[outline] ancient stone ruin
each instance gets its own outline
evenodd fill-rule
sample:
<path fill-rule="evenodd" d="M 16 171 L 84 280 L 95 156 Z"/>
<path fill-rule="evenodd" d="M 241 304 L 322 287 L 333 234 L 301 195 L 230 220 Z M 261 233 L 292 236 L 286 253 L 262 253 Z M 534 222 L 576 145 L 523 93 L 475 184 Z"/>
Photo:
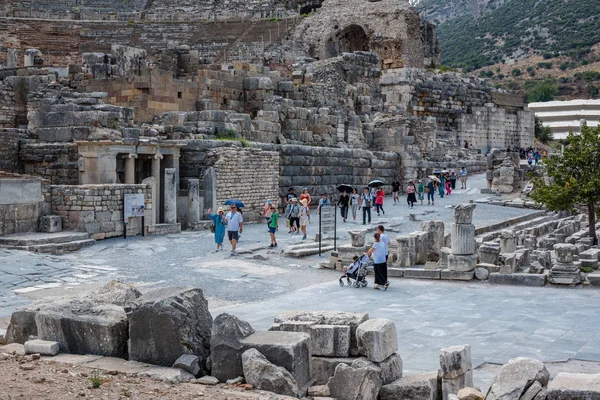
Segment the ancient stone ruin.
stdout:
<path fill-rule="evenodd" d="M 466 167 L 471 173 L 486 170 L 485 153 L 492 148 L 523 147 L 533 143 L 533 118 L 518 94 L 499 91 L 484 80 L 467 78 L 457 73 L 436 71 L 440 50 L 434 27 L 404 1 L 324 1 L 255 3 L 210 1 L 130 2 L 118 5 L 99 0 L 82 4 L 14 1 L 3 11 L 8 17 L 0 39 L 9 46 L 0 57 L 4 67 L 0 72 L 0 169 L 15 176 L 0 178 L 7 185 L 27 186 L 27 196 L 12 196 L 0 204 L 0 208 L 26 210 L 0 224 L 0 236 L 47 229 L 41 218 L 51 218 L 67 232 L 53 243 L 25 239 L 2 241 L 3 246 L 50 252 L 68 251 L 101 239 L 123 235 L 171 233 L 186 229 L 202 229 L 207 208 L 215 209 L 227 198 L 238 198 L 245 203 L 245 220 L 258 220 L 265 198 L 280 199 L 290 187 L 308 187 L 314 199 L 322 192 L 334 193 L 336 184 L 363 185 L 373 179 L 405 181 L 426 176 L 436 169 Z M 143 194 L 144 211 L 126 219 L 124 195 Z M 28 43 L 25 49 L 11 43 Z"/>
<path fill-rule="evenodd" d="M 131 285 L 114 281 L 95 291 L 44 303 L 38 303 L 13 313 L 6 338 L 10 344 L 0 348 L 0 353 L 33 354 L 55 362 L 73 362 L 73 357 L 61 359 L 60 353 L 81 354 L 81 365 L 102 365 L 100 356 L 122 357 L 123 366 L 135 370 L 143 366 L 142 374 L 174 383 L 187 382 L 209 385 L 224 383 L 231 385 L 245 384 L 255 389 L 298 398 L 302 397 L 375 400 L 504 399 L 572 399 L 595 398 L 600 395 L 596 375 L 559 373 L 553 381 L 543 362 L 529 358 L 516 358 L 501 366 L 486 395 L 473 387 L 473 368 L 470 345 L 453 346 L 439 350 L 439 370 L 404 376 L 402 356 L 397 352 L 398 340 L 395 323 L 385 318 L 370 319 L 366 313 L 322 311 L 287 311 L 278 315 L 269 331 L 255 331 L 250 324 L 228 314 L 221 314 L 212 319 L 202 290 L 195 288 L 161 288 L 141 292 Z"/>

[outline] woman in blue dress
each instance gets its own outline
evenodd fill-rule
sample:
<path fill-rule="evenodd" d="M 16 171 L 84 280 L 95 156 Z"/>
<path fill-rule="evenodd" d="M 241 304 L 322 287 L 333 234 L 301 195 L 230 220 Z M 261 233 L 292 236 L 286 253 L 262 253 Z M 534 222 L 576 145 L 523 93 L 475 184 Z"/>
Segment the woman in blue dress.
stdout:
<path fill-rule="evenodd" d="M 211 209 L 208 209 L 208 217 L 214 221 L 215 227 L 214 235 L 215 239 L 215 243 L 217 244 L 217 251 L 223 250 L 223 242 L 225 234 L 226 227 L 226 223 L 224 221 L 224 211 L 223 207 L 219 207 L 216 214 L 211 214 Z"/>

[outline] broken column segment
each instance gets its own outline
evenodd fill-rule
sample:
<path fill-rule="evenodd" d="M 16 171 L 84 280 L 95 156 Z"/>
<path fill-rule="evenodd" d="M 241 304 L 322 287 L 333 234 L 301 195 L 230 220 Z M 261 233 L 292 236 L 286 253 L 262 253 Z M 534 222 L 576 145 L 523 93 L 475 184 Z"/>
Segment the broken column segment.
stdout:
<path fill-rule="evenodd" d="M 463 345 L 459 346 L 454 346 L 440 350 L 440 372 L 442 380 L 442 395 L 443 400 L 447 400 L 450 394 L 458 394 L 458 391 L 463 388 L 473 386 L 472 362 L 471 357 L 471 349 L 469 345 Z"/>
<path fill-rule="evenodd" d="M 578 250 L 576 246 L 571 244 L 557 244 L 553 246 L 556 253 L 556 261 L 553 265 L 549 277 L 551 283 L 558 284 L 574 285 L 581 282 L 581 273 L 578 267 L 574 262 L 574 255 L 578 253 Z"/>
<path fill-rule="evenodd" d="M 477 263 L 477 256 L 475 253 L 475 228 L 472 222 L 472 215 L 476 205 L 474 204 L 463 204 L 455 207 L 455 222 L 451 227 L 452 242 L 451 246 L 452 254 L 448 256 L 448 269 L 450 278 L 454 279 L 469 280 L 473 279 L 475 266 Z"/>

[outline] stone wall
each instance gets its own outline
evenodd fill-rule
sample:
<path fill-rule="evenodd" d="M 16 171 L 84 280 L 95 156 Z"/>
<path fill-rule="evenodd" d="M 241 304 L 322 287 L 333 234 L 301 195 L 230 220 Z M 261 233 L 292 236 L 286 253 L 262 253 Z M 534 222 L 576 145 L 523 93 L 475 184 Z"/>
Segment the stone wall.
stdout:
<path fill-rule="evenodd" d="M 76 143 L 38 143 L 32 140 L 23 140 L 21 144 L 19 155 L 24 173 L 39 176 L 48 180 L 53 184 L 60 184 L 73 185 L 78 184 L 78 162 L 79 156 Z"/>
<path fill-rule="evenodd" d="M 41 191 L 41 186 L 42 180 L 23 176 L 0 173 L 0 236 L 18 233 L 29 232 L 34 232 L 38 230 L 38 226 L 39 218 L 44 209 Z"/>
<path fill-rule="evenodd" d="M 469 143 L 470 147 L 478 149 L 485 153 L 494 147 L 505 148 L 509 146 L 526 147 L 532 145 L 534 136 L 533 125 L 533 113 L 527 110 L 519 93 L 502 93 L 491 86 L 489 82 L 483 79 L 474 79 L 452 72 L 440 74 L 421 69 L 403 68 L 385 71 L 380 82 L 386 108 L 394 107 L 400 111 L 419 118 L 434 118 L 437 125 L 437 138 L 450 140 L 462 145 L 465 140 Z"/>
<path fill-rule="evenodd" d="M 247 221 L 259 219 L 266 199 L 277 199 L 279 164 L 279 153 L 272 151 L 265 151 L 254 148 L 232 148 L 216 148 L 207 154 L 216 172 L 216 191 L 217 205 L 221 205 L 227 199 L 239 199 L 245 204 L 244 217 Z"/>
<path fill-rule="evenodd" d="M 19 156 L 20 140 L 27 138 L 27 133 L 25 130 L 13 129 L 5 128 L 7 129 L 0 129 L 0 171 L 15 172 L 19 172 Z"/>
<path fill-rule="evenodd" d="M 61 185 L 54 185 L 50 187 L 50 199 L 52 213 L 62 217 L 63 229 L 87 232 L 93 238 L 97 240 L 112 237 L 122 236 L 124 227 L 123 218 L 123 194 L 144 193 L 147 212 L 152 212 L 152 199 L 151 186 L 146 184 L 132 185 L 116 185 L 87 185 L 83 186 Z M 141 234 L 141 223 L 140 218 L 133 218 L 128 225 L 128 235 Z"/>

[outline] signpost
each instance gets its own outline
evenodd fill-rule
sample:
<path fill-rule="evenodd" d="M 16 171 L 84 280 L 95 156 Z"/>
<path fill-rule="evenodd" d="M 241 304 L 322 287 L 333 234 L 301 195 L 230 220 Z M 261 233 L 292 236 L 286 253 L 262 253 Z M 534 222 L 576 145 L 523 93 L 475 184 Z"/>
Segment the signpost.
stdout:
<path fill-rule="evenodd" d="M 144 216 L 145 205 L 144 200 L 144 194 L 124 194 L 124 238 L 128 237 L 127 236 L 127 227 L 129 218 L 134 217 L 142 217 L 142 226 L 141 230 L 142 232 L 142 236 L 145 236 L 145 231 L 144 227 L 145 223 Z"/>
<path fill-rule="evenodd" d="M 334 239 L 334 252 L 337 248 L 337 237 L 336 233 L 337 223 L 337 212 L 336 214 L 337 206 L 329 204 L 321 206 L 319 212 L 319 255 L 321 255 L 322 242 L 322 238 L 324 233 L 333 233 Z"/>

